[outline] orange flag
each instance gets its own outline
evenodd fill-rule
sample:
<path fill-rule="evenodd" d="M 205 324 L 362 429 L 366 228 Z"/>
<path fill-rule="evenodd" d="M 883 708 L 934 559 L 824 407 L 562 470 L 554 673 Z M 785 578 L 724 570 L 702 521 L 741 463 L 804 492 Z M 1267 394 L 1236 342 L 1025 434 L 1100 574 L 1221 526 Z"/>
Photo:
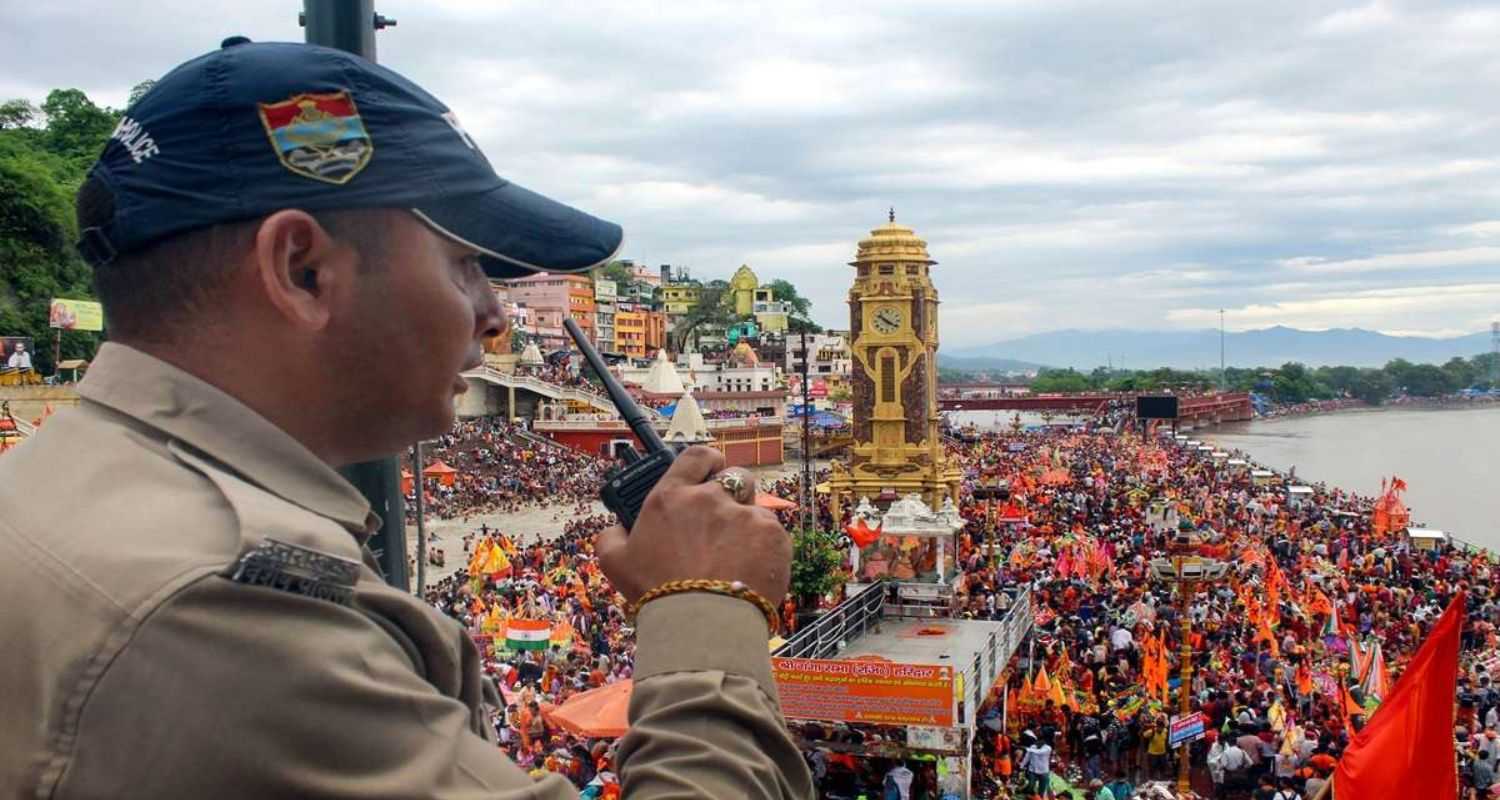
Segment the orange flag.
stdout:
<path fill-rule="evenodd" d="M 1258 627 L 1253 642 L 1258 644 L 1260 641 L 1265 640 L 1270 642 L 1272 655 L 1279 658 L 1280 655 L 1279 644 L 1274 634 L 1269 625 L 1269 619 L 1263 615 L 1257 623 Z"/>
<path fill-rule="evenodd" d="M 1435 800 L 1457 800 L 1458 790 L 1453 729 L 1460 632 L 1464 619 L 1465 596 L 1460 592 L 1449 605 L 1376 715 L 1352 740 L 1335 771 L 1334 783 L 1340 797 L 1420 797 Z"/>

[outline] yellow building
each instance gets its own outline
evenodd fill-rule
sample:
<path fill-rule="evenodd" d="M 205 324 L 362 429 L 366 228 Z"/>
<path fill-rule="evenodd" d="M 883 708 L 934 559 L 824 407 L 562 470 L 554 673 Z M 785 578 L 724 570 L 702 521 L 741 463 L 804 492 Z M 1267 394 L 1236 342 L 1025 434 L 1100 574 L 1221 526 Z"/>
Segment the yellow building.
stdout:
<path fill-rule="evenodd" d="M 753 312 L 757 291 L 760 287 L 759 280 L 753 271 L 746 265 L 742 265 L 733 275 L 729 281 L 729 290 L 728 295 L 732 301 L 734 312 L 739 317 L 750 316 Z"/>
<path fill-rule="evenodd" d="M 836 462 L 831 482 L 836 520 L 847 502 L 851 507 L 863 497 L 898 496 L 917 492 L 930 507 L 937 509 L 947 497 L 956 500 L 962 473 L 946 457 L 939 430 L 940 412 L 937 393 L 938 295 L 928 270 L 934 265 L 925 243 L 909 228 L 895 223 L 893 212 L 889 223 L 873 229 L 869 237 L 859 242 L 855 259 L 856 277 L 849 293 L 852 362 L 850 380 L 853 397 L 853 439 L 847 464 Z"/>
<path fill-rule="evenodd" d="M 669 315 L 687 314 L 698 303 L 701 295 L 701 287 L 694 284 L 682 283 L 684 284 L 669 284 L 661 288 L 663 309 Z"/>

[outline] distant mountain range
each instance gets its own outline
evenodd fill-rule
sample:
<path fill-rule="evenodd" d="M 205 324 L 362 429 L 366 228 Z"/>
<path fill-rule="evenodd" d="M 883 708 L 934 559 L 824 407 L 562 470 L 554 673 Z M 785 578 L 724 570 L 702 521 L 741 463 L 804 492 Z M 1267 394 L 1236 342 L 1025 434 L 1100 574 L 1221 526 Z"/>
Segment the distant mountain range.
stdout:
<path fill-rule="evenodd" d="M 1025 336 L 978 347 L 945 348 L 939 355 L 940 365 L 961 369 L 1025 370 L 1029 366 L 1073 367 L 1084 370 L 1113 363 L 1115 368 L 1150 369 L 1164 366 L 1178 368 L 1217 368 L 1220 362 L 1220 333 L 1215 329 L 1172 331 L 1100 330 L 1069 329 Z M 1357 328 L 1310 331 L 1280 326 L 1226 334 L 1224 344 L 1227 365 L 1241 367 L 1276 366 L 1292 360 L 1312 366 L 1339 365 L 1378 367 L 1397 357 L 1414 362 L 1441 363 L 1454 356 L 1470 357 L 1491 350 L 1489 332 L 1450 338 L 1395 336 Z"/>

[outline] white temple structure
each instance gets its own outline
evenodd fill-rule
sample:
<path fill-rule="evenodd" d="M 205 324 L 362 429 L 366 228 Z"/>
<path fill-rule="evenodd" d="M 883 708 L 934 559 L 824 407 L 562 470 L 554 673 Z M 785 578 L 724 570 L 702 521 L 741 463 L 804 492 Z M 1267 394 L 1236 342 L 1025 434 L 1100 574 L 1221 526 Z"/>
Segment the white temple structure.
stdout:
<path fill-rule="evenodd" d="M 677 403 L 668 428 L 664 436 L 666 442 L 674 444 L 699 444 L 712 441 L 713 437 L 709 432 L 705 421 L 697 402 L 690 391 L 685 391 Z"/>
<path fill-rule="evenodd" d="M 946 498 L 939 511 L 934 511 L 915 493 L 910 493 L 892 503 L 883 514 L 871 504 L 868 497 L 863 498 L 852 512 L 851 523 L 857 524 L 861 521 L 870 528 L 880 528 L 881 538 L 865 549 L 865 572 L 861 572 L 861 549 L 851 544 L 851 567 L 856 581 L 862 583 L 883 577 L 899 581 L 934 582 L 943 586 L 950 571 L 948 549 L 951 542 L 955 557 L 957 553 L 956 533 L 965 524 L 951 498 Z M 931 561 L 931 569 L 920 569 L 926 561 Z"/>
<path fill-rule="evenodd" d="M 522 366 L 533 367 L 544 365 L 544 359 L 535 341 L 530 341 L 523 349 L 518 359 L 518 364 Z"/>
<path fill-rule="evenodd" d="M 657 350 L 657 356 L 650 369 L 642 385 L 642 389 L 653 394 L 678 395 L 685 393 L 686 388 L 674 365 L 668 359 L 665 349 Z"/>

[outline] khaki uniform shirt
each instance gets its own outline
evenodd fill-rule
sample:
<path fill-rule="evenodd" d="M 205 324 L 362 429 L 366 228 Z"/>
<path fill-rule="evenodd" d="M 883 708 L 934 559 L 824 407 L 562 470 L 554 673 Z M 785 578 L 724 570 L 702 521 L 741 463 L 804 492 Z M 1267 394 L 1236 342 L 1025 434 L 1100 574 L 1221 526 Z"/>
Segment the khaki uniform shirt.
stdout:
<path fill-rule="evenodd" d="M 118 344 L 105 344 L 82 385 L 80 408 L 58 414 L 29 440 L 0 459 L 0 793 L 7 797 L 275 798 L 280 797 L 566 798 L 577 796 L 567 780 L 553 773 L 535 782 L 498 751 L 486 707 L 494 697 L 475 648 L 456 622 L 382 581 L 364 541 L 380 524 L 360 494 L 295 440 L 227 394 L 155 358 Z M 652 601 L 641 612 L 630 730 L 619 745 L 619 770 L 626 797 L 805 798 L 813 795 L 808 770 L 781 722 L 762 618 L 752 605 L 730 598 L 693 593 Z"/>

